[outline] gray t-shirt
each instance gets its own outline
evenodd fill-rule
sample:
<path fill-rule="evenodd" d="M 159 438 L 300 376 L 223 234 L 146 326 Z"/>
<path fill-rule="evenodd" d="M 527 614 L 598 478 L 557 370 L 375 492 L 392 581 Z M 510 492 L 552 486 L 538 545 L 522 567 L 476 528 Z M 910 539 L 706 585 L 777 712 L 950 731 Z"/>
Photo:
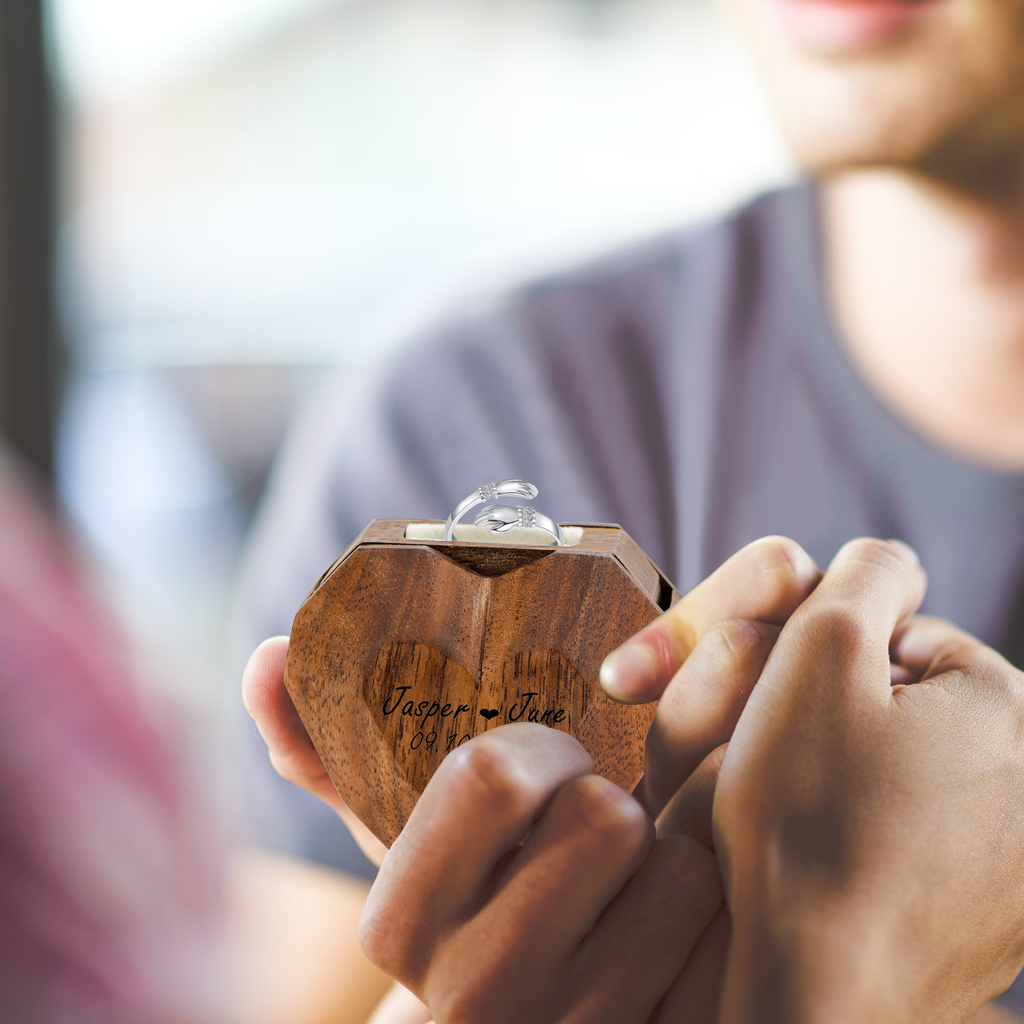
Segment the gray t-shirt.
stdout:
<path fill-rule="evenodd" d="M 931 579 L 925 610 L 951 619 L 1021 664 L 1024 659 L 1024 476 L 997 472 L 955 459 L 915 433 L 874 395 L 846 358 L 830 314 L 821 265 L 816 188 L 804 183 L 761 197 L 727 218 L 658 237 L 571 270 L 550 275 L 461 309 L 393 355 L 361 388 L 322 396 L 295 432 L 270 491 L 254 541 L 247 586 L 251 639 L 287 631 L 300 601 L 328 564 L 374 517 L 441 517 L 481 482 L 522 476 L 540 487 L 536 506 L 560 522 L 619 522 L 684 592 L 747 542 L 767 534 L 788 534 L 824 566 L 845 540 L 862 535 L 904 538 L 919 551 Z M 263 837 L 315 859 L 353 869 L 352 843 L 330 812 L 292 787 L 280 786 L 277 801 L 263 807 Z"/>

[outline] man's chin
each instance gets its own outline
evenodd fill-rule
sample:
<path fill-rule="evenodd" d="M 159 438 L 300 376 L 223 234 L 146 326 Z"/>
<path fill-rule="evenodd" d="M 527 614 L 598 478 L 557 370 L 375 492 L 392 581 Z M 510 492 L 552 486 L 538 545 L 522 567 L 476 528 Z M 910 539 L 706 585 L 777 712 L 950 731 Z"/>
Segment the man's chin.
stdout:
<path fill-rule="evenodd" d="M 826 138 L 819 137 L 811 139 L 790 136 L 788 141 L 797 163 L 805 172 L 815 177 L 827 177 L 854 171 L 884 169 L 906 171 L 924 171 L 929 164 L 927 147 L 915 147 L 906 140 L 896 143 L 886 140 L 859 140 L 849 138 L 832 142 Z"/>
<path fill-rule="evenodd" d="M 797 164 L 810 176 L 825 178 L 858 171 L 893 171 L 969 192 L 1000 194 L 1006 192 L 1007 177 L 1017 184 L 1011 191 L 1019 195 L 1024 176 L 1024 129 L 1001 136 L 980 137 L 969 132 L 926 133 L 919 122 L 901 130 L 897 124 L 882 133 L 831 130 L 783 131 Z"/>
<path fill-rule="evenodd" d="M 853 104 L 834 102 L 813 107 L 803 104 L 801 108 L 791 107 L 786 117 L 785 104 L 781 104 L 781 129 L 798 163 L 813 175 L 824 175 L 863 168 L 888 168 L 942 177 L 959 174 L 964 168 L 952 165 L 984 159 L 988 140 L 975 131 L 972 118 L 962 114 L 948 98 L 935 96 L 932 103 L 887 102 L 879 96 L 873 102 Z"/>

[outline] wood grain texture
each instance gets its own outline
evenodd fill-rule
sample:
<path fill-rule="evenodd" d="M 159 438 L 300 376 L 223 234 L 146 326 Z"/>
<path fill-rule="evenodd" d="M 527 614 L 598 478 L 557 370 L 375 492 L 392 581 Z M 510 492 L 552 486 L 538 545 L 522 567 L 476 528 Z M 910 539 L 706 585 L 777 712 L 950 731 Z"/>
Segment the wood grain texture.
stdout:
<path fill-rule="evenodd" d="M 583 542 L 570 548 L 412 540 L 403 537 L 408 520 L 376 520 L 328 570 L 299 609 L 292 628 L 285 682 L 299 713 L 341 796 L 380 840 L 390 847 L 436 768 L 447 753 L 490 728 L 516 721 L 533 721 L 572 733 L 591 754 L 597 771 L 630 790 L 642 775 L 644 740 L 655 706 L 626 707 L 607 700 L 598 683 L 598 668 L 606 655 L 680 596 L 631 538 L 617 526 L 584 524 Z"/>

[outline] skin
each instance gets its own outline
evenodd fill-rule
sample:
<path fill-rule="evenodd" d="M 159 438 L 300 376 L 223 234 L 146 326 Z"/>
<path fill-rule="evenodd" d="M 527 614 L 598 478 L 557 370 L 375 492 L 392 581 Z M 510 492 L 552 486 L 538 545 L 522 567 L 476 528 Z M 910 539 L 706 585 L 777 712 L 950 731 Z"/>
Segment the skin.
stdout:
<path fill-rule="evenodd" d="M 626 646 L 654 651 L 647 675 L 616 673 L 615 662 L 635 668 L 639 660 L 612 656 L 604 680 L 638 700 L 664 693 L 648 743 L 646 779 L 634 798 L 590 774 L 590 760 L 571 738 L 543 727 L 509 726 L 481 736 L 444 761 L 389 855 L 364 913 L 362 935 L 369 958 L 402 983 L 376 1021 L 652 1021 L 715 1020 L 730 923 L 721 910 L 713 845 L 724 864 L 725 890 L 735 929 L 722 1021 L 867 1020 L 963 1021 L 1014 977 L 1024 945 L 1017 909 L 1024 900 L 1024 830 L 1009 826 L 1024 773 L 1024 749 L 1014 741 L 1024 710 L 1006 699 L 1024 691 L 1024 677 L 993 652 L 944 623 L 909 617 L 924 594 L 924 574 L 904 545 L 864 541 L 845 547 L 824 577 L 794 543 L 772 537 L 746 548 Z M 304 748 L 266 695 L 285 692 L 268 651 L 284 652 L 283 637 L 263 644 L 246 673 L 246 694 L 263 733 L 293 752 Z M 851 841 L 814 846 L 804 829 L 789 846 L 777 842 L 780 823 L 812 813 Z M 913 730 L 878 704 L 872 717 L 847 696 L 853 687 L 907 703 Z M 275 760 L 311 789 L 318 776 L 316 752 Z M 833 654 L 849 629 L 866 654 L 837 662 Z M 820 807 L 795 799 L 809 773 L 828 780 L 816 788 Z M 919 865 L 946 884 L 921 890 Z M 1001 823 L 999 850 L 989 842 L 994 823 Z M 921 782 L 893 791 L 892 777 Z M 887 654 L 896 631 L 896 668 Z M 832 924 L 823 937 L 822 906 Z M 877 750 L 893 750 L 880 766 Z M 873 821 L 862 833 L 851 823 Z"/>
<path fill-rule="evenodd" d="M 1024 826 L 1018 798 L 1024 783 L 1024 676 L 996 652 L 945 621 L 913 615 L 925 594 L 924 574 L 917 562 L 891 545 L 857 541 L 840 551 L 819 587 L 786 624 L 736 728 L 723 763 L 714 805 L 715 836 L 735 925 L 735 939 L 726 980 L 722 1024 L 825 1021 L 958 1022 L 1007 987 L 1024 964 Z M 890 657 L 908 673 L 909 682 L 891 684 Z"/>
<path fill-rule="evenodd" d="M 236 850 L 229 874 L 227 947 L 231 955 L 230 1024 L 363 1024 L 389 989 L 392 980 L 369 963 L 358 942 L 358 922 L 369 886 L 358 880 L 296 858 L 265 851 Z M 332 965 L 330 970 L 323 970 L 324 962 Z"/>
<path fill-rule="evenodd" d="M 725 0 L 762 72 L 780 127 L 801 165 L 820 177 L 870 168 L 906 172 L 978 194 L 995 193 L 1016 171 L 1024 154 L 1024 112 L 1019 101 L 1024 87 L 1024 2 L 1020 0 L 939 0 L 898 37 L 825 51 L 800 40 L 778 21 L 772 0 Z"/>
<path fill-rule="evenodd" d="M 655 961 L 673 967 L 656 997 L 666 996 L 664 1020 L 672 1020 L 680 1004 L 704 1006 L 702 1020 L 713 1021 L 728 934 L 720 909 L 721 889 L 711 847 L 711 800 L 725 726 L 721 707 L 709 701 L 703 713 L 692 716 L 687 748 L 697 769 L 654 823 L 642 792 L 635 799 L 591 775 L 589 757 L 567 736 L 544 727 L 512 726 L 478 738 L 511 736 L 499 756 L 471 741 L 456 760 L 448 758 L 427 789 L 374 890 L 363 926 L 364 943 L 372 961 L 424 998 L 450 998 L 456 1007 L 438 1020 L 501 1020 L 472 1003 L 473 994 L 487 993 L 510 1013 L 509 1020 L 648 1020 L 651 995 L 606 966 L 595 974 L 578 967 L 573 992 L 577 1005 L 560 1004 L 564 1016 L 548 1017 L 551 993 L 565 989 L 566 965 L 579 963 L 611 941 L 604 933 L 613 919 L 621 948 L 614 962 L 632 978 Z M 730 692 L 748 693 L 775 634 L 729 669 L 729 645 L 749 626 L 756 632 L 761 622 L 783 621 L 811 591 L 820 575 L 814 563 L 792 542 L 773 537 L 746 548 L 682 602 L 676 618 L 703 647 L 706 669 L 730 672 Z M 472 903 L 464 892 L 422 882 L 415 865 L 427 863 L 447 879 L 464 877 L 473 863 L 477 874 L 491 872 L 522 834 L 522 820 L 540 814 L 552 824 L 548 846 L 565 867 L 540 859 L 544 874 L 555 880 L 580 874 L 579 864 L 608 862 L 608 834 L 622 832 L 623 853 L 616 869 L 625 877 L 641 876 L 595 935 L 580 927 L 560 938 L 528 992 L 520 982 L 502 989 L 493 980 L 509 971 L 536 928 L 530 920 L 594 918 L 615 902 L 610 889 L 590 894 L 589 909 L 558 902 L 573 895 L 560 886 L 505 888 L 487 901 Z M 348 823 L 353 817 L 329 782 L 282 683 L 287 640 L 281 636 L 264 642 L 251 657 L 243 679 L 243 699 L 267 743 L 273 764 L 282 775 L 328 802 Z M 650 955 L 650 921 L 670 922 L 670 938 L 659 937 L 661 949 L 685 938 L 674 924 L 684 918 L 697 924 L 689 958 L 685 948 L 667 959 Z M 602 827 L 580 829 L 592 792 L 569 789 L 557 804 L 545 805 L 563 785 L 579 786 L 602 787 L 604 801 L 618 810 Z M 423 1005 L 397 990 L 376 1024 L 425 1020 Z M 674 891 L 684 902 L 669 916 L 642 909 L 652 890 L 664 910 L 664 892 Z M 423 892 L 434 888 L 453 904 L 415 909 Z M 483 798 L 475 790 L 483 773 L 507 798 Z M 457 808 L 468 801 L 474 808 L 472 833 L 460 826 Z M 482 773 L 474 757 L 489 761 L 499 757 L 506 768 Z M 484 835 L 480 807 L 488 808 L 492 829 Z M 414 935 L 396 936 L 388 920 L 399 922 Z M 651 885 L 665 873 L 674 874 L 676 885 Z M 624 996 L 640 999 L 643 1005 L 624 1007 L 617 1000 Z M 509 923 L 499 931 L 485 926 L 494 917 Z M 381 846 L 363 845 L 380 864 Z M 559 851 L 567 829 L 575 841 Z M 464 847 L 480 833 L 484 837 L 469 852 Z M 658 774 L 653 753 L 647 777 Z M 594 1005 L 594 992 L 603 992 L 607 1000 Z M 450 995 L 455 981 L 466 988 Z M 701 885 L 691 881 L 701 871 Z"/>
<path fill-rule="evenodd" d="M 963 1021 L 1011 982 L 1024 961 L 1024 827 L 1016 802 L 1024 777 L 1024 676 L 997 653 L 944 621 L 913 615 L 925 594 L 926 578 L 913 552 L 899 543 L 861 540 L 843 547 L 818 586 L 783 625 L 754 686 L 715 698 L 719 727 L 731 733 L 714 798 L 714 837 L 734 927 L 721 1019 L 724 1024 L 820 1021 Z M 692 765 L 692 745 L 658 738 L 659 729 L 674 730 L 694 698 L 703 707 L 705 681 L 697 676 L 702 640 L 694 644 L 690 613 L 672 609 L 627 643 L 661 653 L 641 673 L 643 659 L 618 651 L 609 658 L 606 674 L 618 694 L 640 701 L 664 690 L 652 738 L 667 791 Z M 760 655 L 734 648 L 731 658 L 758 663 Z M 764 650 L 757 633 L 747 633 L 752 651 Z"/>
<path fill-rule="evenodd" d="M 962 458 L 1005 471 L 1024 468 L 1024 271 L 1024 51 L 1024 0 L 939 0 L 916 26 L 891 44 L 837 54 L 814 53 L 799 47 L 773 25 L 762 0 L 727 0 L 761 65 L 781 124 L 798 161 L 821 180 L 825 271 L 834 319 L 849 358 L 890 411 L 941 449 Z M 756 665 L 760 643 L 779 633 L 782 623 L 735 617 L 742 625 L 720 627 L 725 647 L 683 645 L 684 659 L 669 663 L 691 681 L 674 681 L 665 693 L 648 754 L 652 767 L 637 799 L 654 816 L 701 749 L 688 731 L 688 710 L 706 707 L 720 729 L 742 709 L 751 683 L 719 689 L 705 683 L 717 662 L 746 657 Z M 279 701 L 272 675 L 265 718 L 269 732 L 281 727 L 283 773 L 321 795 L 345 817 L 310 745 Z M 778 945 L 778 960 L 801 952 L 763 933 L 758 940 L 767 956 Z M 965 679 L 988 678 L 980 659 L 955 668 Z M 407 1014 L 415 999 L 398 989 L 392 1007 Z M 842 975 L 833 958 L 815 967 L 822 977 Z M 426 1021 L 422 1005 L 407 1020 Z M 949 725 L 936 716 L 932 725 L 939 733 Z M 912 980 L 919 973 L 904 964 L 904 974 Z M 956 844 L 969 850 L 970 833 Z"/>
<path fill-rule="evenodd" d="M 821 179 L 823 231 L 830 298 L 841 341 L 871 387 L 898 417 L 951 453 L 995 468 L 1020 471 L 1024 464 L 1024 266 L 1024 2 L 1020 0 L 937 0 L 896 40 L 830 54 L 812 51 L 779 28 L 771 0 L 726 0 L 760 66 L 783 131 L 799 163 Z"/>
<path fill-rule="evenodd" d="M 590 757 L 573 738 L 543 726 L 515 724 L 494 730 L 445 759 L 388 856 L 370 896 L 360 929 L 369 958 L 421 998 L 441 1022 L 668 1021 L 657 1005 L 664 998 L 688 1004 L 695 1020 L 714 1021 L 725 936 L 719 868 L 711 851 L 692 837 L 671 830 L 656 836 L 653 822 L 630 795 L 592 772 Z M 692 815 L 710 821 L 712 783 L 687 793 Z M 472 818 L 475 827 L 470 834 L 463 823 Z"/>

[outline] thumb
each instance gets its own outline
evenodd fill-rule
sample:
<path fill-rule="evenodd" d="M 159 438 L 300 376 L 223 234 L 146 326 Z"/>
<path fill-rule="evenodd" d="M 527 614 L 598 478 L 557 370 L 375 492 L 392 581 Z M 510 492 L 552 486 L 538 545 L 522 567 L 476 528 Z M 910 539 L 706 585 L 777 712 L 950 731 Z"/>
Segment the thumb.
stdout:
<path fill-rule="evenodd" d="M 967 632 L 942 619 L 929 616 L 915 615 L 900 627 L 892 645 L 893 660 L 906 671 L 910 679 L 916 682 L 937 683 L 951 692 L 973 693 L 1004 680 L 1012 680 L 1011 686 L 1017 689 L 1022 675 L 998 652 Z"/>

